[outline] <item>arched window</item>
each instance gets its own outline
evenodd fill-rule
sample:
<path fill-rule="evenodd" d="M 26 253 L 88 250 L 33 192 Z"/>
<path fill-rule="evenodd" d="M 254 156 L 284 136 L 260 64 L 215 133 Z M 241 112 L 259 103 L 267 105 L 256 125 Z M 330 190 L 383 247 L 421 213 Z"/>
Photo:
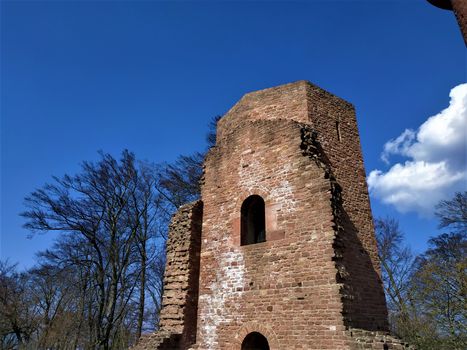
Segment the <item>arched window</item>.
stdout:
<path fill-rule="evenodd" d="M 241 245 L 246 245 L 258 243 L 266 241 L 265 222 L 265 204 L 263 199 L 257 195 L 251 195 L 243 203 L 241 209 Z"/>
<path fill-rule="evenodd" d="M 241 346 L 241 350 L 269 350 L 270 348 L 267 339 L 261 334 L 257 332 L 252 332 L 247 335 L 243 341 Z"/>

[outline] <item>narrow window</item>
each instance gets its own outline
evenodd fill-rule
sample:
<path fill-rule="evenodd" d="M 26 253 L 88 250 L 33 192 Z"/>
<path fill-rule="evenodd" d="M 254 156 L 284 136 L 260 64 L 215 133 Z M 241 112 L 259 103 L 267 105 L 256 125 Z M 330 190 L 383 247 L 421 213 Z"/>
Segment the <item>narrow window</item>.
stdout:
<path fill-rule="evenodd" d="M 257 195 L 251 195 L 243 203 L 241 209 L 241 245 L 246 245 L 258 243 L 266 241 L 265 222 L 265 204 L 263 199 Z"/>
<path fill-rule="evenodd" d="M 338 141 L 341 141 L 341 135 L 339 121 L 336 121 L 336 129 Z"/>

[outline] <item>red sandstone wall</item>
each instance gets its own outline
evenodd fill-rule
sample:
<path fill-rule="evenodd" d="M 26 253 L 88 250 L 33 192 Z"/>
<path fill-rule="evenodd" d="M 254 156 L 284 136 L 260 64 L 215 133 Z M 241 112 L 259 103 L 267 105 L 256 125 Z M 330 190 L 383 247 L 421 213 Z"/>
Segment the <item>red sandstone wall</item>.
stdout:
<path fill-rule="evenodd" d="M 339 290 L 336 280 L 336 268 L 332 259 L 334 255 L 333 243 L 334 235 L 330 202 L 329 181 L 324 178 L 324 172 L 312 161 L 300 153 L 300 126 L 297 122 L 282 120 L 258 120 L 254 121 L 240 121 L 226 133 L 220 130 L 222 138 L 208 156 L 205 164 L 206 172 L 202 195 L 204 207 L 198 323 L 198 348 L 203 349 L 239 349 L 243 334 L 262 326 L 261 331 L 268 339 L 272 349 L 345 349 L 344 328 Z M 266 237 L 268 242 L 245 246 L 239 246 L 239 220 L 241 203 L 251 194 L 261 195 L 265 201 L 268 220 Z"/>
<path fill-rule="evenodd" d="M 319 133 L 317 139 L 321 146 L 339 185 L 342 189 L 342 200 L 343 216 L 341 220 L 345 230 L 338 236 L 345 246 L 343 253 L 343 264 L 346 269 L 346 288 L 344 301 L 345 305 L 345 319 L 348 326 L 372 330 L 388 330 L 386 303 L 381 280 L 379 275 L 380 269 L 371 210 L 366 182 L 366 178 L 354 109 L 352 105 L 339 98 L 334 96 L 315 86 L 307 84 L 310 126 Z M 336 122 L 340 125 L 338 133 Z"/>
<path fill-rule="evenodd" d="M 218 133 L 217 138 L 220 140 L 241 122 L 248 120 L 277 120 L 286 119 L 308 124 L 320 134 L 318 138 L 330 162 L 337 180 L 343 188 L 344 206 L 354 224 L 359 232 L 360 239 L 372 259 L 375 269 L 379 271 L 379 265 L 374 234 L 374 230 L 359 137 L 354 108 L 350 103 L 306 81 L 299 81 L 294 83 L 287 84 L 246 94 L 218 123 Z M 339 122 L 340 136 L 339 140 L 335 122 Z"/>
<path fill-rule="evenodd" d="M 248 120 L 270 120 L 287 119 L 305 123 L 309 122 L 308 106 L 306 97 L 308 82 L 304 81 L 287 84 L 245 94 L 224 116 L 218 123 L 217 134 L 217 140 L 223 139 L 225 134 L 230 133 L 237 125 L 240 122 Z"/>
<path fill-rule="evenodd" d="M 387 329 L 386 307 L 379 276 L 379 267 L 365 175 L 354 111 L 350 104 L 306 82 L 298 82 L 245 95 L 218 124 L 217 146 L 212 149 L 205 162 L 205 184 L 202 191 L 204 206 L 198 324 L 198 344 L 201 349 L 237 349 L 247 332 L 257 330 L 267 337 L 272 349 L 339 349 L 349 348 L 349 340 L 343 329 L 347 327 L 358 327 L 370 330 Z M 266 219 L 267 242 L 249 246 L 240 246 L 240 206 L 251 193 L 261 195 L 266 203 Z M 318 133 L 317 139 L 321 144 L 323 161 L 329 165 L 335 182 L 342 186 L 338 224 L 332 210 L 331 181 L 310 155 L 302 154 L 300 132 L 303 127 L 301 123 L 311 125 Z M 339 122 L 339 137 L 335 122 Z"/>
<path fill-rule="evenodd" d="M 317 165 L 326 171 L 325 177 L 330 181 L 332 198 L 331 203 L 334 219 L 335 238 L 333 244 L 335 254 L 333 258 L 337 269 L 336 282 L 341 286 L 340 290 L 343 304 L 343 319 L 346 327 L 361 328 L 368 330 L 388 330 L 386 306 L 379 273 L 374 268 L 370 256 L 366 251 L 359 237 L 357 229 L 343 205 L 343 190 L 336 178 L 325 151 L 319 142 L 317 133 L 309 126 L 303 126 L 302 131 L 302 142 L 301 147 L 303 155 L 313 159 Z"/>
<path fill-rule="evenodd" d="M 201 233 L 203 206 L 201 200 L 182 206 L 173 217 L 169 229 L 169 235 L 167 243 L 166 269 L 164 276 L 164 287 L 162 307 L 159 326 L 162 330 L 176 334 L 180 334 L 180 348 L 184 349 L 195 342 L 197 324 L 196 320 L 198 300 L 200 257 Z"/>
<path fill-rule="evenodd" d="M 345 209 L 356 228 L 363 245 L 371 257 L 375 268 L 379 271 L 379 265 L 371 210 L 370 206 L 360 142 L 354 108 L 351 104 L 311 84 L 307 84 L 307 97 L 309 108 L 309 122 L 312 128 L 318 132 L 318 140 L 326 153 L 338 182 L 342 186 L 343 204 Z M 339 122 L 340 140 L 339 138 L 335 122 Z"/>

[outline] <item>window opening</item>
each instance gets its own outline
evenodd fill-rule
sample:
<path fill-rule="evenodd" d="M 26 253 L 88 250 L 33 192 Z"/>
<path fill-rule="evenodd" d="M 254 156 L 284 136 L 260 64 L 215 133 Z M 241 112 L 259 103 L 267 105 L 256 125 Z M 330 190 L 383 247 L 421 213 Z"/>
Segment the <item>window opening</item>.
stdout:
<path fill-rule="evenodd" d="M 266 241 L 265 222 L 265 204 L 263 199 L 257 195 L 252 195 L 243 202 L 241 209 L 241 245 L 246 245 L 258 243 Z"/>

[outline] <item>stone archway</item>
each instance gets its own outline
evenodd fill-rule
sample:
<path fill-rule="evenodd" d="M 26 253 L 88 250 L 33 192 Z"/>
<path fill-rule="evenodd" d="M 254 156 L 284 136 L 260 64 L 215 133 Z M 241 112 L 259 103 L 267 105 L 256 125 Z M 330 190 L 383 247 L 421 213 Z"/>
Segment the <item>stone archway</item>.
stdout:
<path fill-rule="evenodd" d="M 243 343 L 249 334 L 257 333 L 266 339 L 268 346 L 266 349 L 273 350 L 281 350 L 285 347 L 281 347 L 275 334 L 271 327 L 270 327 L 263 322 L 262 323 L 251 321 L 242 325 L 238 330 L 232 342 L 226 349 L 231 350 L 236 350 L 243 349 Z"/>
<path fill-rule="evenodd" d="M 241 345 L 241 350 L 270 350 L 269 344 L 265 336 L 258 332 L 251 332 L 245 337 Z"/>

